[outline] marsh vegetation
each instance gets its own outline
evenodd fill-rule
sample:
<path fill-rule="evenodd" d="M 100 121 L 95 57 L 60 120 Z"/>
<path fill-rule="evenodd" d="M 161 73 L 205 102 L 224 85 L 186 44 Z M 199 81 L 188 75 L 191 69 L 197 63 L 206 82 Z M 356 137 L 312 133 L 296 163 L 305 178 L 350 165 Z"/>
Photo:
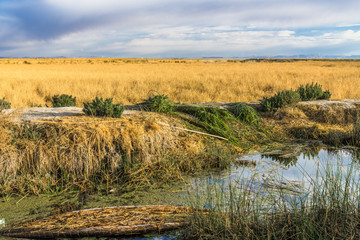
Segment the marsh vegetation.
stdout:
<path fill-rule="evenodd" d="M 359 104 L 347 105 L 335 104 L 328 106 L 309 104 L 298 102 L 320 99 L 354 97 L 359 95 L 354 87 L 360 63 L 356 61 L 330 61 L 309 61 L 271 62 L 186 60 L 177 62 L 173 60 L 103 59 L 92 59 L 91 64 L 84 59 L 29 59 L 26 64 L 13 59 L 6 61 L 0 60 L 0 67 L 5 69 L 0 75 L 13 74 L 11 80 L 3 81 L 1 108 L 20 107 L 51 104 L 55 107 L 80 105 L 87 116 L 68 118 L 59 121 L 15 122 L 6 115 L 2 115 L 0 121 L 0 193 L 3 207 L 19 195 L 19 202 L 31 196 L 75 193 L 77 200 L 69 205 L 59 204 L 61 211 L 80 209 L 88 205 L 89 196 L 112 196 L 110 201 L 105 204 L 98 202 L 96 206 L 106 206 L 110 204 L 144 203 L 144 199 L 134 203 L 121 198 L 147 190 L 155 191 L 179 184 L 189 184 L 189 178 L 195 179 L 214 171 L 233 171 L 236 164 L 240 164 L 245 171 L 260 164 L 252 160 L 239 163 L 235 158 L 252 150 L 266 151 L 295 142 L 319 142 L 338 147 L 350 146 L 360 147 Z M 260 188 L 259 172 L 247 177 L 237 175 L 238 182 L 230 180 L 224 185 L 206 183 L 204 188 L 190 181 L 197 188 L 187 189 L 189 200 L 180 204 L 190 204 L 197 208 L 206 208 L 210 211 L 192 215 L 190 225 L 183 238 L 224 239 L 244 238 L 249 239 L 283 239 L 340 238 L 359 237 L 358 208 L 357 161 L 345 165 L 320 162 L 316 166 L 318 172 L 307 181 L 307 190 L 285 187 L 269 193 L 268 189 Z M 299 156 L 292 154 L 273 155 L 279 166 L 295 166 Z M 136 104 L 136 111 L 125 113 L 127 103 Z M 277 188 L 280 179 L 273 179 L 266 185 Z M 189 102 L 204 102 L 208 101 L 235 102 L 231 103 L 213 103 L 185 104 Z M 348 84 L 338 87 L 340 74 Z M 246 103 L 238 101 L 263 99 L 256 103 Z M 30 72 L 38 71 L 41 77 L 36 79 Z M 48 204 L 39 212 L 43 214 L 50 209 Z M 30 88 L 26 90 L 14 88 L 19 85 Z M 55 79 L 62 86 L 54 84 Z M 355 89 L 350 95 L 349 88 Z"/>

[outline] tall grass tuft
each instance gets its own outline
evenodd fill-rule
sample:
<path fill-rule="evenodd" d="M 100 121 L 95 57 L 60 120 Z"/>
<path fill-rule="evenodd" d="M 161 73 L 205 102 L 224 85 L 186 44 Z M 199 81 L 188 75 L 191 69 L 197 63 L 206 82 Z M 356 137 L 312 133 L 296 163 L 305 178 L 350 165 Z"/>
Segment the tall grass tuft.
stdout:
<path fill-rule="evenodd" d="M 354 162 L 348 166 L 344 166 L 341 160 L 334 165 L 331 161 L 318 163 L 316 175 L 310 179 L 310 185 L 304 194 L 290 194 L 285 190 L 280 190 L 271 194 L 263 194 L 267 190 L 261 189 L 255 190 L 251 185 L 253 179 L 235 184 L 226 185 L 218 183 L 211 179 L 206 189 L 198 189 L 197 194 L 192 201 L 193 207 L 208 207 L 208 212 L 200 211 L 192 214 L 189 227 L 183 231 L 183 239 L 315 239 L 360 239 L 360 233 L 359 221 L 360 217 L 360 187 L 357 174 L 360 165 Z M 206 191 L 202 196 L 200 191 Z"/>

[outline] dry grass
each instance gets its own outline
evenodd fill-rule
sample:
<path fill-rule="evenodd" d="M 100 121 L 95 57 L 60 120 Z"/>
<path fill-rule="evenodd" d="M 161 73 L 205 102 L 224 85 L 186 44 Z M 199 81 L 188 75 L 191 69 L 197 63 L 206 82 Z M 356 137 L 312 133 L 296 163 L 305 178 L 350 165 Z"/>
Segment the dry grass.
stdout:
<path fill-rule="evenodd" d="M 246 101 L 260 99 L 266 96 L 271 96 L 280 90 L 296 88 L 301 84 L 316 82 L 321 84 L 324 89 L 329 89 L 332 94 L 332 99 L 360 98 L 360 61 L 321 61 L 259 62 L 224 60 L 177 60 L 135 59 L 0 59 L 0 97 L 4 97 L 11 102 L 13 108 L 26 107 L 34 105 L 45 104 L 54 94 L 70 94 L 77 97 L 79 107 L 83 101 L 89 101 L 96 96 L 103 97 L 113 97 L 114 101 L 124 104 L 131 104 L 138 103 L 147 98 L 151 90 L 168 95 L 174 102 L 201 102 L 212 101 L 229 102 Z"/>
<path fill-rule="evenodd" d="M 218 150 L 213 144 L 207 144 L 197 135 L 186 132 L 172 126 L 182 126 L 181 121 L 154 113 L 143 113 L 117 119 L 101 119 L 88 117 L 78 118 L 71 118 L 63 122 L 48 122 L 40 124 L 17 124 L 5 119 L 0 119 L 0 195 L 16 193 L 23 195 L 28 193 L 35 194 L 76 186 L 83 190 L 90 189 L 97 184 L 105 184 L 109 186 L 117 184 L 126 188 L 134 188 L 169 183 L 176 180 L 181 180 L 184 174 L 194 173 L 202 169 L 220 167 L 225 158 L 231 162 L 230 157 L 225 152 L 213 153 Z M 159 122 L 169 124 L 169 126 L 159 125 Z"/>

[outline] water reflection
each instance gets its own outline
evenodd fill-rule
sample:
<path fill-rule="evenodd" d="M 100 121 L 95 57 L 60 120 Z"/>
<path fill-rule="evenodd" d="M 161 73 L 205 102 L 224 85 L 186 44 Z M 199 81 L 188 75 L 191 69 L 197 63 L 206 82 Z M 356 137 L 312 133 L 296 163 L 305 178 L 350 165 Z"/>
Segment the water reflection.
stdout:
<path fill-rule="evenodd" d="M 252 193 L 252 198 L 260 199 L 261 204 L 265 203 L 261 200 L 272 196 L 281 194 L 294 207 L 309 196 L 314 185 L 322 183 L 329 173 L 335 176 L 344 179 L 349 173 L 355 182 L 359 180 L 358 173 L 353 169 L 359 169 L 359 161 L 360 153 L 352 149 L 327 149 L 319 146 L 313 147 L 293 146 L 286 151 L 280 150 L 262 153 L 257 153 L 240 156 L 237 160 L 241 164 L 236 164 L 228 171 L 213 173 L 206 177 L 198 179 L 193 183 L 197 191 L 204 192 L 198 194 L 208 194 L 210 186 L 221 186 L 210 190 L 214 193 L 214 198 L 227 192 L 231 188 L 234 193 L 234 188 L 238 188 L 238 192 L 246 190 Z M 204 203 L 203 207 L 210 208 L 209 203 Z M 254 164 L 245 164 L 249 162 Z"/>

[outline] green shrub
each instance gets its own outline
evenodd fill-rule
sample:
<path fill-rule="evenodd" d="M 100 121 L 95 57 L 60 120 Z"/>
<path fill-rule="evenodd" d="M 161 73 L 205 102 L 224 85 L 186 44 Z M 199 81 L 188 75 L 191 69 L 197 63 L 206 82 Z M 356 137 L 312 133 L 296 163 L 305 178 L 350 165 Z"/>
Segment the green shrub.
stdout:
<path fill-rule="evenodd" d="M 109 117 L 120 118 L 124 110 L 124 106 L 123 108 L 120 104 L 113 104 L 112 102 L 113 98 L 109 98 L 105 99 L 105 101 L 101 98 L 96 97 L 92 102 L 84 102 L 84 108 L 83 110 L 86 115 L 95 116 L 104 116 Z"/>
<path fill-rule="evenodd" d="M 228 109 L 236 118 L 243 122 L 251 124 L 258 124 L 259 122 L 259 118 L 255 110 L 250 106 L 244 103 L 239 103 L 233 106 Z"/>
<path fill-rule="evenodd" d="M 72 95 L 63 94 L 61 95 L 54 95 L 52 98 L 51 102 L 54 108 L 55 107 L 67 107 L 76 106 L 76 97 L 72 97 Z"/>
<path fill-rule="evenodd" d="M 151 96 L 142 103 L 144 110 L 149 111 L 155 112 L 170 113 L 174 112 L 174 104 L 166 95 L 162 95 L 158 94 L 159 95 Z"/>
<path fill-rule="evenodd" d="M 261 102 L 261 106 L 264 111 L 275 111 L 279 108 L 286 106 L 295 104 L 301 100 L 299 92 L 291 90 L 285 90 L 280 92 L 269 98 L 264 98 Z"/>
<path fill-rule="evenodd" d="M 328 91 L 323 91 L 321 85 L 316 83 L 317 84 L 312 83 L 311 84 L 301 85 L 300 86 L 297 90 L 299 93 L 302 101 L 307 101 L 321 99 L 328 99 L 331 97 L 331 93 L 327 90 Z"/>
<path fill-rule="evenodd" d="M 3 99 L 0 99 L 0 111 L 4 109 L 10 109 L 11 107 L 11 103 L 6 101 L 4 97 Z"/>

